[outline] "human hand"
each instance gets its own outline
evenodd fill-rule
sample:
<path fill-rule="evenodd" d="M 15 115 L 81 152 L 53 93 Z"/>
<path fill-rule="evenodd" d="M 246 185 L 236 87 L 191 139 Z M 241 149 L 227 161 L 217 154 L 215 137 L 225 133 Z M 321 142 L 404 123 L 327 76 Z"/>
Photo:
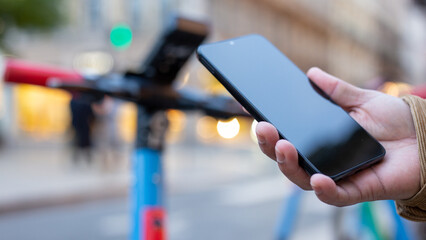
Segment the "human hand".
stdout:
<path fill-rule="evenodd" d="M 343 179 L 336 183 L 329 177 L 322 174 L 315 174 L 311 177 L 298 165 L 298 153 L 294 146 L 286 140 L 279 140 L 278 132 L 271 124 L 264 122 L 259 122 L 256 131 L 260 148 L 269 157 L 277 161 L 280 169 L 287 178 L 305 190 L 314 190 L 318 198 L 325 203 L 337 206 L 346 206 L 361 202 L 388 199 L 398 200 L 410 198 L 420 190 L 420 167 L 415 129 L 409 106 L 401 99 L 377 91 L 361 89 L 328 74 L 317 68 L 312 68 L 307 72 L 308 77 L 314 82 L 336 103 L 344 109 L 364 128 L 383 145 L 387 153 L 383 160 L 365 169 Z"/>

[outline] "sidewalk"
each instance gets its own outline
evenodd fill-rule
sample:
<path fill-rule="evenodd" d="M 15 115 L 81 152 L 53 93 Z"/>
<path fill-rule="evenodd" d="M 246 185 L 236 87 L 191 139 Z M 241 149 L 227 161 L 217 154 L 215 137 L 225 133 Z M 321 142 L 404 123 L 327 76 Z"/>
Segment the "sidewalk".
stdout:
<path fill-rule="evenodd" d="M 127 147 L 119 153 L 120 159 L 116 160 L 114 166 L 107 170 L 103 169 L 102 160 L 95 152 L 92 165 L 90 166 L 83 162 L 76 166 L 71 162 L 71 154 L 65 142 L 38 142 L 30 141 L 6 147 L 0 150 L 0 200 L 0 214 L 4 213 L 78 202 L 118 196 L 125 196 L 129 190 L 132 177 L 130 161 L 131 153 L 131 146 Z M 253 154 L 252 150 L 246 148 L 214 146 L 200 144 L 195 147 L 191 145 L 170 145 L 164 154 L 166 191 L 173 194 L 191 191 L 199 191 L 209 187 L 243 178 L 261 176 L 270 172 L 274 167 L 261 156 L 257 159 L 258 153 Z"/>
<path fill-rule="evenodd" d="M 0 151 L 0 195 L 0 214 L 11 211 L 24 210 L 39 207 L 43 207 L 76 202 L 111 196 L 123 195 L 127 193 L 127 188 L 130 181 L 130 176 L 127 170 L 127 161 L 117 161 L 117 165 L 113 171 L 103 172 L 100 168 L 98 160 L 93 166 L 87 166 L 84 161 L 78 166 L 73 165 L 71 161 L 71 156 L 65 143 L 43 143 L 27 142 L 16 146 L 7 146 Z"/>

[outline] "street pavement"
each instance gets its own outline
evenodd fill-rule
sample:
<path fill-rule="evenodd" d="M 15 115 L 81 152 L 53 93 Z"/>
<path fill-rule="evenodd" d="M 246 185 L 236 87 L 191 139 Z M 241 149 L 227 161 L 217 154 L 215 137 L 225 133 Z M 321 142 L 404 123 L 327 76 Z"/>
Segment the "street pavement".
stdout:
<path fill-rule="evenodd" d="M 231 201 L 224 199 L 222 190 L 217 189 L 200 192 L 170 195 L 166 203 L 167 209 L 169 210 L 167 224 L 169 239 L 179 240 L 200 239 L 274 239 L 275 228 L 281 207 L 281 199 L 271 198 L 260 201 L 244 202 L 239 206 L 237 200 Z M 129 210 L 129 202 L 127 198 L 104 199 L 72 205 L 59 206 L 43 209 L 39 209 L 0 216 L 0 231 L 3 239 L 42 239 L 46 240 L 61 239 L 128 239 L 130 225 Z M 292 239 L 330 239 L 331 225 L 324 221 L 323 209 L 314 209 L 309 207 L 303 211 L 310 211 L 309 219 L 305 218 L 298 219 L 298 223 Z M 309 228 L 303 227 L 303 223 L 311 224 Z"/>
<path fill-rule="evenodd" d="M 76 166 L 72 164 L 66 142 L 60 140 L 53 142 L 24 142 L 2 149 L 0 155 L 0 239 L 127 239 L 130 231 L 130 215 L 128 191 L 132 179 L 129 161 L 131 147 L 125 146 L 116 156 L 120 157 L 109 169 L 105 169 L 99 158 L 90 167 L 82 162 Z M 168 147 L 164 155 L 164 163 L 166 190 L 167 226 L 169 239 L 273 239 L 283 207 L 282 207 L 295 187 L 280 174 L 274 162 L 263 156 L 253 143 L 205 144 L 200 143 L 182 144 L 173 144 Z M 302 200 L 291 239 L 332 239 L 332 229 L 331 216 L 334 208 L 321 203 L 310 193 L 303 193 Z"/>

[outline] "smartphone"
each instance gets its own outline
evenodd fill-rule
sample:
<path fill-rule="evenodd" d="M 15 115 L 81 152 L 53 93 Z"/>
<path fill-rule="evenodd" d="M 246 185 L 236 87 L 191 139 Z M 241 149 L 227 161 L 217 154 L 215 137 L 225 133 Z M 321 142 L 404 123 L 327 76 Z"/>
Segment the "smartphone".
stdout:
<path fill-rule="evenodd" d="M 214 43 L 202 45 L 197 50 L 198 59 L 208 69 L 257 121 L 266 121 L 275 126 L 279 133 L 281 138 L 289 140 L 296 148 L 299 155 L 299 163 L 309 174 L 322 173 L 337 181 L 382 159 L 386 153 L 384 147 L 355 121 L 348 113 L 335 103 L 317 86 L 302 71 L 271 43 L 261 35 L 250 35 Z"/>

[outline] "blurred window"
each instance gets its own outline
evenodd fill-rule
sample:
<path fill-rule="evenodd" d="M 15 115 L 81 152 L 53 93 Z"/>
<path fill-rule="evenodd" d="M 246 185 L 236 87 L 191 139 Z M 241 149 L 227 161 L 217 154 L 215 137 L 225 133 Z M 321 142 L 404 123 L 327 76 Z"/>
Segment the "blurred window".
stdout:
<path fill-rule="evenodd" d="M 139 28 L 141 19 L 141 0 L 130 0 L 130 8 L 131 24 L 132 28 L 136 30 L 136 32 Z"/>
<path fill-rule="evenodd" d="M 101 0 L 90 0 L 86 3 L 88 3 L 89 15 L 90 23 L 90 27 L 93 29 L 98 29 L 100 26 L 102 22 L 101 15 Z"/>

